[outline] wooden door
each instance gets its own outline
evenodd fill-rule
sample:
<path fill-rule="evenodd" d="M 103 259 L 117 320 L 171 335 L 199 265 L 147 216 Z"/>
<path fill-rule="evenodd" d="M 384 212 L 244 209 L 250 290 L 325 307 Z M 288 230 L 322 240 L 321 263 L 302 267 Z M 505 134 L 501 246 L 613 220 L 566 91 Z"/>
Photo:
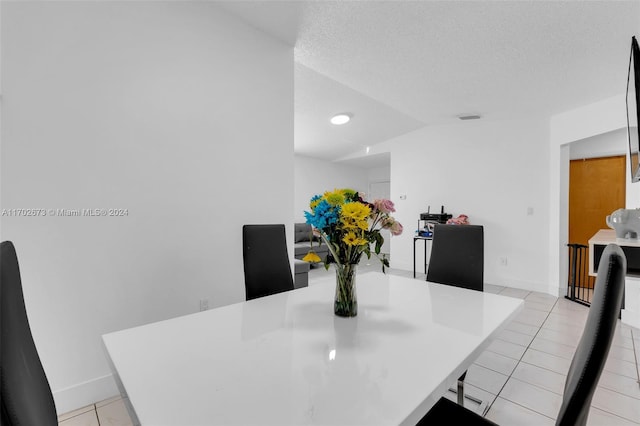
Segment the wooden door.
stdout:
<path fill-rule="evenodd" d="M 605 221 L 605 217 L 617 209 L 625 207 L 626 177 L 626 156 L 608 157 L 574 160 L 570 161 L 569 192 L 569 243 L 588 245 L 588 241 L 598 230 L 608 228 Z M 581 275 L 587 277 L 586 269 Z M 592 284 L 588 283 L 587 287 L 592 288 Z M 584 267 L 588 269 L 588 262 Z"/>

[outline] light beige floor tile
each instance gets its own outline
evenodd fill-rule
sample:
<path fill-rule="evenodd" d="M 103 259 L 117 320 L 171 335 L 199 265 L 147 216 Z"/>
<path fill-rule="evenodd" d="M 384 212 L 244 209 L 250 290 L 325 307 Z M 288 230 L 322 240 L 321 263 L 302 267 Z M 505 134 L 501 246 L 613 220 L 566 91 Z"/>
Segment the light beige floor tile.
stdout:
<path fill-rule="evenodd" d="M 531 384 L 555 393 L 559 395 L 563 395 L 566 378 L 566 376 L 534 365 L 523 362 L 520 362 L 517 366 L 512 375 L 512 377 L 524 382 Z"/>
<path fill-rule="evenodd" d="M 607 412 L 637 423 L 640 423 L 640 404 L 637 399 L 600 387 L 598 387 L 595 392 L 592 402 L 592 406 L 593 406 Z"/>
<path fill-rule="evenodd" d="M 621 337 L 632 338 L 632 327 L 618 320 L 618 322 L 615 333 Z"/>
<path fill-rule="evenodd" d="M 620 346 L 614 345 L 612 344 L 610 351 L 608 356 L 612 358 L 634 363 L 636 362 L 636 358 L 634 350 Z"/>
<path fill-rule="evenodd" d="M 518 360 L 520 360 L 526 349 L 526 347 L 499 339 L 495 339 L 489 346 L 487 350 Z"/>
<path fill-rule="evenodd" d="M 539 302 L 534 300 L 530 300 L 531 299 L 525 299 L 525 307 L 529 309 L 532 309 L 542 311 L 547 313 L 550 312 L 553 307 L 553 303 L 549 303 Z"/>
<path fill-rule="evenodd" d="M 561 331 L 550 330 L 545 328 L 541 328 L 537 336 L 538 337 L 546 339 L 555 342 L 576 347 L 580 339 L 581 335 L 577 335 L 573 333 L 566 331 L 561 332 Z"/>
<path fill-rule="evenodd" d="M 510 375 L 519 361 L 508 357 L 489 351 L 484 351 L 478 358 L 475 363 L 484 367 L 503 374 Z"/>
<path fill-rule="evenodd" d="M 530 346 L 532 348 L 540 351 L 571 360 L 575 353 L 576 348 L 572 346 L 567 345 L 546 339 L 539 336 L 533 340 Z"/>
<path fill-rule="evenodd" d="M 92 404 L 72 411 L 67 413 L 64 413 L 58 416 L 58 421 L 61 422 L 72 417 L 74 417 L 87 412 L 95 410 L 95 406 Z"/>
<path fill-rule="evenodd" d="M 525 307 L 514 319 L 514 321 L 538 327 L 542 325 L 546 318 L 548 314 L 546 312 L 529 309 Z"/>
<path fill-rule="evenodd" d="M 614 345 L 623 347 L 629 349 L 634 349 L 633 339 L 628 337 L 625 337 L 615 334 L 612 343 Z"/>
<path fill-rule="evenodd" d="M 511 402 L 498 396 L 487 413 L 486 418 L 500 425 L 519 426 L 551 426 L 555 424 L 554 420 L 522 406 Z"/>
<path fill-rule="evenodd" d="M 119 399 L 115 401 L 97 408 L 97 412 L 101 426 L 111 425 L 118 426 L 132 426 L 133 424 L 130 418 L 123 400 Z"/>
<path fill-rule="evenodd" d="M 591 407 L 587 421 L 587 426 L 631 426 L 638 425 L 638 423 L 632 422 L 617 416 L 594 407 Z"/>
<path fill-rule="evenodd" d="M 95 410 L 91 410 L 75 416 L 63 421 L 59 423 L 59 426 L 100 426 Z"/>
<path fill-rule="evenodd" d="M 507 329 L 505 329 L 495 338 L 505 341 L 522 346 L 526 347 L 532 342 L 533 336 L 528 334 L 522 333 Z"/>
<path fill-rule="evenodd" d="M 528 296 L 530 292 L 529 290 L 518 289 L 516 288 L 506 287 L 499 293 L 502 295 L 517 298 L 524 299 Z"/>
<path fill-rule="evenodd" d="M 629 377 L 633 379 L 638 379 L 638 373 L 636 364 L 624 361 L 609 357 L 605 363 L 604 370 L 614 373 Z"/>
<path fill-rule="evenodd" d="M 547 318 L 542 326 L 543 328 L 560 332 L 566 332 L 578 335 L 582 335 L 584 328 L 584 322 L 577 323 L 567 320 L 566 317 L 562 317 L 552 313 Z"/>
<path fill-rule="evenodd" d="M 484 390 L 494 395 L 498 394 L 508 379 L 508 376 L 497 372 L 476 364 L 472 364 L 469 368 L 466 376 L 465 383 L 469 384 L 476 387 Z"/>
<path fill-rule="evenodd" d="M 602 374 L 598 383 L 598 386 L 632 397 L 636 399 L 640 400 L 640 388 L 637 379 L 609 372 L 605 370 Z"/>
<path fill-rule="evenodd" d="M 554 304 L 558 301 L 558 297 L 551 295 L 547 293 L 542 293 L 534 291 L 531 291 L 527 297 L 525 298 L 528 300 L 532 300 L 537 301 L 543 303 L 550 303 Z"/>
<path fill-rule="evenodd" d="M 549 315 L 549 319 L 556 319 L 562 323 L 571 325 L 583 328 L 586 321 L 587 316 L 588 312 L 579 312 L 570 310 L 560 309 L 559 310 L 556 305 Z"/>
<path fill-rule="evenodd" d="M 500 397 L 551 418 L 556 418 L 562 401 L 562 396 L 549 391 L 511 377 L 505 385 L 500 395 Z"/>
<path fill-rule="evenodd" d="M 529 348 L 523 356 L 522 361 L 543 368 L 550 370 L 563 375 L 567 374 L 570 364 L 570 360 Z"/>
<path fill-rule="evenodd" d="M 563 298 L 558 298 L 558 300 L 554 310 L 565 310 L 580 313 L 586 314 L 589 309 L 588 307 L 570 300 Z"/>
<path fill-rule="evenodd" d="M 506 329 L 520 333 L 525 334 L 532 337 L 536 335 L 540 327 L 533 326 L 518 322 L 512 321 L 506 326 Z"/>

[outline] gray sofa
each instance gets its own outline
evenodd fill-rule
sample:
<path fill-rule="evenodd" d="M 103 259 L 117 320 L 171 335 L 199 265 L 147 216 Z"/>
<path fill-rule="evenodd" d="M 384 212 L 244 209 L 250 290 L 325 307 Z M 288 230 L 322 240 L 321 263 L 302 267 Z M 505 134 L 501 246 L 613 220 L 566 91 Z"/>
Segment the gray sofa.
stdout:
<path fill-rule="evenodd" d="M 328 253 L 328 247 L 318 239 L 312 235 L 312 230 L 311 225 L 304 223 L 295 223 L 294 228 L 294 257 L 301 260 L 311 249 L 324 261 Z M 313 239 L 313 247 L 311 244 Z"/>
<path fill-rule="evenodd" d="M 308 287 L 308 275 L 310 268 L 310 264 L 298 259 L 294 259 L 294 288 Z"/>

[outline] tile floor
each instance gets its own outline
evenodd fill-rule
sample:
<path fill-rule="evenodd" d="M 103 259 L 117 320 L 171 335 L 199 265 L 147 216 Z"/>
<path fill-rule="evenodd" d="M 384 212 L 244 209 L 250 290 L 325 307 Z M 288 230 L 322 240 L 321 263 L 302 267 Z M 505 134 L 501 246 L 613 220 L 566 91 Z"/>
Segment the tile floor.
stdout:
<path fill-rule="evenodd" d="M 576 346 L 581 335 L 588 311 L 585 306 L 546 294 L 486 284 L 485 291 L 524 299 L 525 307 L 469 369 L 465 383 L 465 393 L 485 401 L 484 408 L 469 400 L 465 401 L 469 408 L 478 411 L 484 410 L 486 417 L 501 425 L 553 425 L 560 406 L 565 378 Z M 640 425 L 640 377 L 639 372 L 640 330 L 619 323 L 606 366 L 593 399 L 588 424 L 592 426 Z M 69 426 L 131 425 L 124 403 L 118 396 L 60 416 L 58 425 Z M 325 271 L 323 267 L 310 270 L 309 282 L 311 286 L 325 276 L 334 274 L 333 270 Z M 361 264 L 359 271 L 379 270 L 379 265 L 371 260 L 370 264 Z M 411 277 L 413 272 L 391 269 L 388 273 Z M 416 279 L 425 280 L 425 274 L 418 274 Z M 455 394 L 449 393 L 447 397 L 455 400 Z"/>

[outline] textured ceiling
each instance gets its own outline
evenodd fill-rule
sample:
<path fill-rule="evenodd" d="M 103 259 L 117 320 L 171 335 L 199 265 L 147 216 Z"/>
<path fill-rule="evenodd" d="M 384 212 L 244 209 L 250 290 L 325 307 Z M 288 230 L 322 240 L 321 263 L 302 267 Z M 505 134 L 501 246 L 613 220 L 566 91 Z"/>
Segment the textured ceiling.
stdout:
<path fill-rule="evenodd" d="M 379 143 L 404 133 L 423 127 L 424 123 L 414 119 L 386 105 L 320 74 L 300 64 L 296 64 L 294 73 L 295 81 L 295 115 L 294 136 L 296 153 L 303 155 L 330 160 L 358 151 L 366 154 L 366 147 Z M 347 125 L 335 126 L 329 122 L 329 117 L 342 112 L 348 112 L 354 115 Z"/>
<path fill-rule="evenodd" d="M 356 134 L 329 132 L 317 138 L 318 127 L 309 113 L 297 110 L 314 99 L 318 104 L 336 105 L 336 95 L 345 94 L 344 100 L 351 98 L 369 99 L 372 109 L 383 106 L 391 118 L 385 122 L 390 129 L 386 137 L 412 130 L 416 123 L 431 125 L 457 122 L 456 116 L 465 113 L 480 113 L 486 121 L 531 116 L 545 117 L 625 92 L 631 35 L 640 35 L 640 0 L 628 1 L 376 1 L 310 2 L 252 1 L 223 3 L 224 8 L 252 25 L 293 46 L 296 63 L 305 66 L 296 68 L 296 151 L 303 150 L 321 158 L 336 158 L 343 155 L 350 143 L 363 145 Z M 310 69 L 324 78 L 299 77 L 299 72 Z M 315 120 L 326 122 L 326 111 L 317 108 Z M 379 116 L 360 124 L 365 128 L 379 124 Z M 335 90 L 326 90 L 332 81 L 338 86 Z M 317 146 L 313 149 L 306 145 L 312 139 Z"/>

